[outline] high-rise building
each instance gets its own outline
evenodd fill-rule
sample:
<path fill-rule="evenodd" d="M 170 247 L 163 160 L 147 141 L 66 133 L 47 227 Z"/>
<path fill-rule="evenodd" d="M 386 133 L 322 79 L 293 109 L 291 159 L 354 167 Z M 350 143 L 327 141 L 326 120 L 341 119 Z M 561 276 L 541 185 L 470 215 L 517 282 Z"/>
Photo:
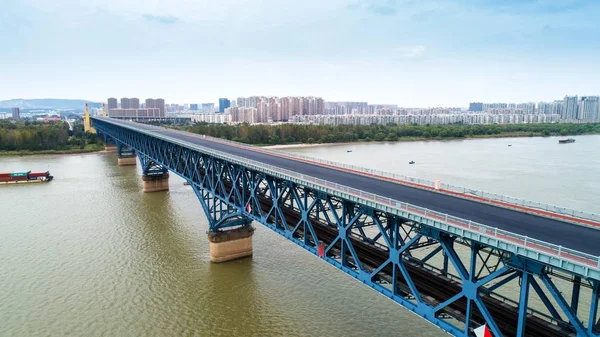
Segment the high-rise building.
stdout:
<path fill-rule="evenodd" d="M 160 116 L 163 117 L 165 117 L 165 111 L 166 113 L 165 106 L 165 100 L 161 98 L 158 98 L 154 100 L 155 104 L 155 108 L 158 108 L 160 112 Z"/>
<path fill-rule="evenodd" d="M 195 111 L 199 110 L 198 109 L 198 104 L 190 104 L 190 110 Z"/>
<path fill-rule="evenodd" d="M 108 98 L 108 102 L 107 107 L 109 112 L 112 109 L 117 109 L 118 107 L 118 100 L 116 98 L 110 97 L 112 98 Z"/>
<path fill-rule="evenodd" d="M 215 104 L 213 103 L 202 103 L 201 105 L 201 109 L 210 112 L 214 112 L 215 110 Z"/>
<path fill-rule="evenodd" d="M 516 109 L 522 109 L 524 113 L 529 114 L 534 114 L 536 105 L 532 102 L 527 102 L 529 103 L 522 103 L 516 104 Z"/>
<path fill-rule="evenodd" d="M 113 109 L 109 110 L 109 117 L 117 117 L 138 118 L 162 117 L 158 108 L 128 109 L 116 108 L 118 109 Z"/>
<path fill-rule="evenodd" d="M 120 106 L 121 109 L 130 109 L 130 102 L 129 98 L 121 98 L 120 103 L 121 103 Z"/>
<path fill-rule="evenodd" d="M 561 115 L 562 113 L 563 105 L 564 101 L 560 100 L 555 100 L 552 105 L 552 110 L 551 114 Z"/>
<path fill-rule="evenodd" d="M 226 98 L 219 98 L 219 112 L 223 113 L 225 110 L 231 106 L 230 100 Z"/>
<path fill-rule="evenodd" d="M 561 115 L 561 119 L 572 120 L 577 119 L 578 113 L 578 96 L 565 96 L 563 103 L 562 111 Z"/>
<path fill-rule="evenodd" d="M 130 98 L 129 100 L 130 108 L 133 109 L 139 109 L 140 107 L 140 103 L 139 98 Z"/>
<path fill-rule="evenodd" d="M 156 99 L 148 98 L 145 101 L 145 108 L 147 109 L 158 108 L 159 110 L 159 116 L 161 117 L 165 117 L 165 103 L 164 99 L 160 98 Z"/>
<path fill-rule="evenodd" d="M 12 108 L 12 119 L 15 120 L 20 120 L 20 108 Z"/>
<path fill-rule="evenodd" d="M 599 120 L 600 116 L 599 115 L 599 96 L 582 96 L 578 108 L 578 119 L 582 120 L 591 121 Z"/>
<path fill-rule="evenodd" d="M 145 108 L 155 108 L 155 103 L 154 99 L 148 98 L 145 101 Z"/>

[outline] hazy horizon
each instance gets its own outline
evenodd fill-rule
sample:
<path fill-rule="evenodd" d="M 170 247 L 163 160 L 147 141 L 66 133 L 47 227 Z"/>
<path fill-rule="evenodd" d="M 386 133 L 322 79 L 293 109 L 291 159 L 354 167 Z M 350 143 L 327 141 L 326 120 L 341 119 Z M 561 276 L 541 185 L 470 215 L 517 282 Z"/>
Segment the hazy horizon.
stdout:
<path fill-rule="evenodd" d="M 600 2 L 571 0 L 477 1 L 341 0 L 283 3 L 274 0 L 238 2 L 233 0 L 191 2 L 183 0 L 145 2 L 141 0 L 91 0 L 84 3 L 74 0 L 60 0 L 49 3 L 39 0 L 7 0 L 0 15 L 0 38 L 7 48 L 0 56 L 0 70 L 5 80 L 0 82 L 2 99 L 56 97 L 103 101 L 110 97 L 162 97 L 169 103 L 215 102 L 218 97 L 275 96 L 317 96 L 329 101 L 364 101 L 375 104 L 397 104 L 403 107 L 467 107 L 470 102 L 534 102 L 560 100 L 566 95 L 600 95 L 600 89 Z"/>

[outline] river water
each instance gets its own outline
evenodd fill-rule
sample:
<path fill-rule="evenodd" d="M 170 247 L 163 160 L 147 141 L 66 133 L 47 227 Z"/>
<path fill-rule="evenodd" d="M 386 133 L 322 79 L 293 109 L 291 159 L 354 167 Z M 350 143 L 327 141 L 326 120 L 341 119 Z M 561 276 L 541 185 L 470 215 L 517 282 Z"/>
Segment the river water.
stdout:
<path fill-rule="evenodd" d="M 257 223 L 253 258 L 222 264 L 210 264 L 206 234 L 208 224 L 193 191 L 179 178 L 171 175 L 169 193 L 141 193 L 140 167 L 117 167 L 115 154 L 93 154 L 44 157 L 0 158 L 0 171 L 49 170 L 56 178 L 51 183 L 0 187 L 0 336 L 368 336 L 445 336 L 443 332 Z M 574 144 L 558 145 L 555 138 L 534 138 L 348 145 L 289 149 L 294 152 L 459 185 L 596 212 L 600 211 L 596 198 L 600 191 L 600 136 L 580 136 Z M 408 160 L 416 160 L 416 165 L 408 165 Z"/>

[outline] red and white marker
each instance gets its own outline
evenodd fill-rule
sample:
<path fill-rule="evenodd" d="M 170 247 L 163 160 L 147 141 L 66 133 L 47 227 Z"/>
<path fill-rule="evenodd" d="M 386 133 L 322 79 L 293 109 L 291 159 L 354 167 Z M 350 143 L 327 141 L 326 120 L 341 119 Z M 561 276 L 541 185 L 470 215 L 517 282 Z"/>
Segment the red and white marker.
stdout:
<path fill-rule="evenodd" d="M 487 326 L 486 324 L 483 325 L 475 329 L 474 330 L 475 335 L 478 337 L 493 337 L 490 330 Z"/>

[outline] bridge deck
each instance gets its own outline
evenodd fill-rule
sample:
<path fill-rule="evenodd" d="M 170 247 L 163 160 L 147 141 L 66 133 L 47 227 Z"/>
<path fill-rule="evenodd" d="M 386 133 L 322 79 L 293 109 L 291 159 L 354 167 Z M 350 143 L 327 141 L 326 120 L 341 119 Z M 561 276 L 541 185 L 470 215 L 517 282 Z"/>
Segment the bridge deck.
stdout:
<path fill-rule="evenodd" d="M 344 171 L 269 154 L 263 151 L 259 152 L 246 148 L 236 147 L 225 143 L 215 142 L 195 134 L 158 127 L 123 121 L 111 120 L 111 122 L 132 128 L 151 132 L 234 155 L 326 180 L 343 185 L 451 215 L 551 243 L 597 256 L 600 256 L 600 230 L 580 226 L 570 223 L 509 209 L 421 189 Z"/>

